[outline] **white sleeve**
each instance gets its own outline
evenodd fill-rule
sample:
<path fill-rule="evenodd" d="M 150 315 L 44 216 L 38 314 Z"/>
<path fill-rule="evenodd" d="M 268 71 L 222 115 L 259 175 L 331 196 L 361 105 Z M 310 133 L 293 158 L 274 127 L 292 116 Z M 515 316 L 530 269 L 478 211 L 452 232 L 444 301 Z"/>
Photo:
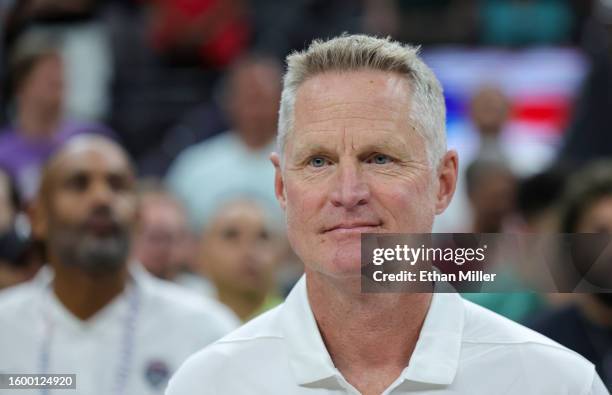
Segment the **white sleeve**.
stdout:
<path fill-rule="evenodd" d="M 586 395 L 610 395 L 610 393 L 606 387 L 597 373 L 596 371 L 593 376 L 593 381 L 589 392 L 586 393 Z"/>
<path fill-rule="evenodd" d="M 197 395 L 220 394 L 217 390 L 217 379 L 223 379 L 216 368 L 216 364 L 221 358 L 219 354 L 211 355 L 214 354 L 206 349 L 198 352 L 187 359 L 172 376 L 165 391 L 165 395 Z"/>

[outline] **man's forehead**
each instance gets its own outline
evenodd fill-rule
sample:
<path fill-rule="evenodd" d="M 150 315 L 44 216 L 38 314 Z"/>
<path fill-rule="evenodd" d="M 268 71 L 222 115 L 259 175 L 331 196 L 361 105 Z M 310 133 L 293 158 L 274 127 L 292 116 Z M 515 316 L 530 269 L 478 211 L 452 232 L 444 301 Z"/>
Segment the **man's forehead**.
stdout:
<path fill-rule="evenodd" d="M 407 79 L 397 74 L 378 71 L 356 71 L 339 73 L 324 73 L 306 81 L 297 94 L 294 117 L 294 130 L 292 134 L 293 146 L 297 148 L 310 145 L 316 142 L 329 144 L 333 134 L 341 133 L 344 140 L 359 141 L 364 144 L 404 144 L 407 136 L 414 131 L 409 116 L 410 110 L 409 83 Z"/>
<path fill-rule="evenodd" d="M 124 172 L 130 172 L 130 166 L 128 161 L 124 154 L 118 150 L 102 147 L 76 147 L 60 154 L 52 164 L 52 169 L 59 174 L 71 172 L 79 169 L 83 171 L 101 171 Z"/>
<path fill-rule="evenodd" d="M 48 164 L 45 174 L 43 176 L 43 184 L 78 173 L 108 173 L 133 174 L 132 168 L 126 154 L 114 143 L 109 140 L 102 138 L 91 138 L 78 138 L 70 141 L 54 155 Z"/>
<path fill-rule="evenodd" d="M 410 102 L 411 88 L 410 81 L 404 76 L 397 73 L 372 70 L 356 70 L 339 72 L 333 71 L 325 72 L 311 77 L 301 84 L 296 93 L 296 108 L 312 109 L 317 104 L 322 104 L 339 100 L 350 102 L 361 102 L 376 107 L 387 107 L 390 102 L 406 105 Z"/>

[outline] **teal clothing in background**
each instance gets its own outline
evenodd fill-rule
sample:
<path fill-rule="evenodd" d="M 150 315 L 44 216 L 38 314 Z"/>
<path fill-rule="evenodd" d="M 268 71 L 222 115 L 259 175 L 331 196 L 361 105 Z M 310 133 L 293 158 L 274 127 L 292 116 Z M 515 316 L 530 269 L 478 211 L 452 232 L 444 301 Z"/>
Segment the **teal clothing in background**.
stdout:
<path fill-rule="evenodd" d="M 546 306 L 546 302 L 542 295 L 535 292 L 526 291 L 527 288 L 521 279 L 509 267 L 497 271 L 496 289 L 507 290 L 515 290 L 518 292 L 503 292 L 495 293 L 491 292 L 475 293 L 467 293 L 461 294 L 464 298 L 517 322 L 522 323 L 534 313 Z"/>
<path fill-rule="evenodd" d="M 542 45 L 561 44 L 569 40 L 574 20 L 567 1 L 561 0 L 518 1 L 496 0 L 481 0 L 482 41 L 486 44 L 499 45 L 519 45 L 538 44 Z"/>

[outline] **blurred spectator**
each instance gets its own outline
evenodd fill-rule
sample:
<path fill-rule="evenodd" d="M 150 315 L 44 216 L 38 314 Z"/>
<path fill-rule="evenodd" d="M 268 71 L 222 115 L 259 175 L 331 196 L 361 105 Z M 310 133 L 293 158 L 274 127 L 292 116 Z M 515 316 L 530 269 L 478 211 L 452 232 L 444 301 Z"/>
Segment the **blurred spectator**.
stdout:
<path fill-rule="evenodd" d="M 505 95 L 499 88 L 491 86 L 483 86 L 476 91 L 472 98 L 470 105 L 470 115 L 475 128 L 479 136 L 480 144 L 476 158 L 483 160 L 502 161 L 506 161 L 507 157 L 502 148 L 500 138 L 509 117 L 510 107 L 510 103 L 508 99 Z"/>
<path fill-rule="evenodd" d="M 517 195 L 517 213 L 519 217 L 520 225 L 520 230 L 526 233 L 554 233 L 558 232 L 559 226 L 559 209 L 566 180 L 569 169 L 559 166 L 554 166 L 542 172 L 529 177 L 520 181 L 518 186 Z"/>
<path fill-rule="evenodd" d="M 269 160 L 269 154 L 274 149 L 281 84 L 281 67 L 274 59 L 258 57 L 251 57 L 240 60 L 229 73 L 225 98 L 226 107 L 232 129 L 192 147 L 181 153 L 172 166 L 167 176 L 167 181 L 170 187 L 186 204 L 194 227 L 198 229 L 210 218 L 216 205 L 228 196 L 243 195 L 252 196 L 266 204 L 266 209 L 270 209 L 280 216 L 280 210 L 275 198 L 273 184 L 274 172 Z"/>
<path fill-rule="evenodd" d="M 570 162 L 576 165 L 583 164 L 598 158 L 612 157 L 612 135 L 609 130 L 612 120 L 612 114 L 609 103 L 612 103 L 612 2 L 604 0 L 598 0 L 594 7 L 594 14 L 590 23 L 586 45 L 587 52 L 592 56 L 591 68 L 584 82 L 574 110 L 573 118 L 558 157 L 558 162 Z"/>
<path fill-rule="evenodd" d="M 196 59 L 203 65 L 217 67 L 223 67 L 234 61 L 246 47 L 249 42 L 251 31 L 251 22 L 248 17 L 248 1 L 240 0 L 149 0 L 150 10 L 149 29 L 153 47 L 174 60 L 180 59 L 185 60 Z"/>
<path fill-rule="evenodd" d="M 146 180 L 140 183 L 139 200 L 139 210 L 138 223 L 134 247 L 134 258 L 140 262 L 150 273 L 159 278 L 172 281 L 176 278 L 178 274 L 188 268 L 194 252 L 194 238 L 189 227 L 186 211 L 180 202 L 160 184 L 153 180 Z"/>
<path fill-rule="evenodd" d="M 64 98 L 65 94 L 64 65 L 55 42 L 45 34 L 24 34 L 16 44 L 11 54 L 9 71 L 14 109 L 14 115 L 10 124 L 0 131 L 0 165 L 4 166 L 16 180 L 19 191 L 26 201 L 33 197 L 37 189 L 41 166 L 54 149 L 70 137 L 82 133 L 97 133 L 112 135 L 109 130 L 98 125 L 76 122 L 64 117 Z"/>
<path fill-rule="evenodd" d="M 264 210 L 254 202 L 243 200 L 226 204 L 219 209 L 203 230 L 199 246 L 198 265 L 202 273 L 212 281 L 216 288 L 218 299 L 233 310 L 244 322 L 277 305 L 282 302 L 275 287 L 276 281 L 275 275 L 282 256 L 283 245 L 280 235 L 271 218 L 267 216 Z"/>
<path fill-rule="evenodd" d="M 120 132 L 121 141 L 137 162 L 139 174 L 158 177 L 164 176 L 170 163 L 178 153 L 188 146 L 227 129 L 226 124 L 218 122 L 220 111 L 211 102 L 212 88 L 221 74 L 221 70 L 203 69 L 199 63 L 192 65 L 167 57 L 163 57 L 151 47 L 148 9 L 154 3 L 147 1 L 116 1 L 106 5 L 102 16 L 111 38 L 114 64 L 114 78 L 112 88 L 112 107 L 110 123 L 114 129 Z"/>
<path fill-rule="evenodd" d="M 516 207 L 517 181 L 514 175 L 507 165 L 500 161 L 478 159 L 469 165 L 465 173 L 467 193 L 471 205 L 473 216 L 473 224 L 469 232 L 480 233 L 504 233 L 512 230 L 512 216 Z M 527 292 L 499 293 L 483 293 L 462 294 L 465 298 L 511 319 L 520 322 L 543 306 L 543 300 L 538 294 Z M 520 263 L 510 262 L 499 262 L 502 266 L 497 269 L 498 276 L 496 282 L 498 286 L 507 289 L 525 289 L 525 277 L 523 273 L 519 273 Z"/>
<path fill-rule="evenodd" d="M 510 169 L 502 163 L 491 160 L 480 159 L 471 163 L 468 167 L 465 174 L 466 178 L 467 195 L 471 204 L 473 216 L 473 221 L 470 232 L 477 233 L 501 233 L 504 229 L 504 224 L 515 209 L 516 180 Z"/>
<path fill-rule="evenodd" d="M 223 335 L 234 327 L 235 323 L 230 312 L 216 302 L 195 297 L 173 285 L 150 276 L 138 265 L 128 264 L 132 230 L 137 213 L 137 200 L 134 187 L 134 177 L 129 160 L 123 150 L 109 139 L 98 136 L 81 136 L 72 140 L 53 156 L 45 170 L 40 193 L 33 209 L 33 232 L 46 241 L 50 267 L 41 269 L 35 279 L 0 294 L 0 350 L 0 372 L 68 372 L 76 374 L 80 394 L 149 394 L 162 392 L 170 375 L 192 353 Z"/>
<path fill-rule="evenodd" d="M 439 232 L 465 232 L 473 227 L 476 213 L 472 212 L 474 203 L 467 185 L 468 177 L 465 173 L 469 167 L 464 165 L 477 161 L 483 161 L 487 163 L 495 163 L 496 169 L 508 165 L 515 173 L 506 145 L 502 145 L 502 136 L 508 120 L 510 109 L 510 102 L 506 95 L 497 86 L 485 85 L 478 88 L 471 97 L 469 108 L 470 119 L 472 124 L 464 139 L 472 142 L 467 144 L 467 149 L 461 150 L 458 181 L 454 198 L 447 210 L 441 215 L 436 218 L 434 231 Z"/>
<path fill-rule="evenodd" d="M 480 0 L 480 12 L 482 43 L 492 45 L 500 45 L 555 44 L 564 44 L 570 40 L 574 22 L 569 0 Z"/>
<path fill-rule="evenodd" d="M 33 31 L 39 34 L 57 36 L 61 41 L 61 52 L 65 65 L 67 79 L 65 105 L 65 112 L 69 117 L 84 120 L 101 120 L 106 116 L 109 109 L 109 90 L 112 77 L 112 58 L 107 31 L 99 17 L 100 6 L 106 2 L 99 0 L 66 0 L 62 1 L 48 0 L 19 0 L 9 15 L 6 31 L 6 40 L 9 48 L 20 35 Z"/>
<path fill-rule="evenodd" d="M 520 181 L 516 188 L 516 212 L 504 224 L 504 232 L 512 233 L 516 232 L 531 233 L 558 233 L 559 208 L 567 174 L 569 170 L 560 166 L 552 167 L 541 173 L 529 177 Z M 464 294 L 465 298 L 499 313 L 518 322 L 524 322 L 547 306 L 565 303 L 570 299 L 565 294 L 549 294 L 544 296 L 533 292 L 515 292 L 511 293 L 484 293 Z M 504 262 L 504 267 L 500 269 L 499 279 L 507 289 L 526 289 L 527 280 L 532 275 L 531 268 L 539 262 L 524 262 Z M 494 207 L 501 207 L 509 198 L 500 194 L 496 196 L 491 195 L 489 201 L 484 204 Z M 498 182 L 494 179 L 493 184 Z"/>
<path fill-rule="evenodd" d="M 612 388 L 612 293 L 583 294 L 577 302 L 539 317 L 531 324 L 534 329 L 582 355 L 595 364 L 598 372 L 608 388 Z M 560 220 L 560 233 L 612 233 L 612 164 L 609 160 L 591 164 L 571 177 L 563 199 L 562 214 Z"/>
<path fill-rule="evenodd" d="M 20 212 L 21 207 L 17 189 L 9 174 L 0 167 L 0 289 L 15 285 L 28 280 L 34 275 L 42 263 L 40 257 L 35 256 L 37 245 L 28 239 L 29 235 L 25 225 L 21 220 L 25 220 L 24 214 Z"/>

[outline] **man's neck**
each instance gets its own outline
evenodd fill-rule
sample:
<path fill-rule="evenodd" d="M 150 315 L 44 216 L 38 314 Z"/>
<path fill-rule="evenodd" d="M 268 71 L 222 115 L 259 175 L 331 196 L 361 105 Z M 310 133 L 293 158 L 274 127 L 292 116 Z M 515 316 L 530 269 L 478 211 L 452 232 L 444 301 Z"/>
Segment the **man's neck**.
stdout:
<path fill-rule="evenodd" d="M 59 264 L 54 264 L 54 272 L 53 289 L 60 302 L 75 316 L 81 320 L 86 320 L 92 317 L 109 303 L 124 290 L 128 277 L 127 267 L 123 266 L 121 269 L 111 273 L 94 275 L 86 272 L 79 268 L 73 267 L 69 267 Z"/>
<path fill-rule="evenodd" d="M 264 293 L 255 294 L 253 293 L 239 293 L 229 290 L 225 290 L 220 288 L 217 295 L 220 302 L 231 308 L 241 321 L 245 321 L 252 317 L 252 316 L 264 303 L 266 296 Z"/>
<path fill-rule="evenodd" d="M 61 116 L 59 112 L 55 111 L 47 111 L 31 108 L 27 109 L 21 109 L 17 115 L 17 125 L 21 134 L 26 137 L 32 139 L 36 139 L 47 138 L 53 135 L 53 134 L 59 125 Z"/>
<path fill-rule="evenodd" d="M 307 271 L 307 288 L 309 301 L 327 349 L 334 363 L 346 380 L 363 394 L 380 394 L 397 379 L 408 363 L 413 352 L 431 301 L 431 294 L 360 294 L 359 279 L 353 279 L 345 281 L 332 279 L 319 273 Z"/>

